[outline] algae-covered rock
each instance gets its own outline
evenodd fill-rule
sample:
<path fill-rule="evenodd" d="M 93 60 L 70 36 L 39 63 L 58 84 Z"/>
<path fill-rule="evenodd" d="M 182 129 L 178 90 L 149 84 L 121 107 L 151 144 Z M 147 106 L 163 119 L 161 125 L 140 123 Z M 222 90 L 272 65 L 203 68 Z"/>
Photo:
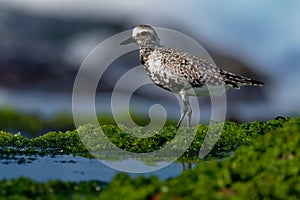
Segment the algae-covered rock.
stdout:
<path fill-rule="evenodd" d="M 13 134 L 1 131 L 0 134 L 0 156 L 3 155 L 9 156 L 17 154 L 36 154 L 43 155 L 72 154 L 87 157 L 92 157 L 84 145 L 89 139 L 92 133 L 97 135 L 97 128 L 89 124 L 80 127 L 80 138 L 77 130 L 62 132 L 50 132 L 42 136 L 29 139 L 24 137 L 20 134 Z M 300 121 L 298 118 L 293 119 L 281 118 L 280 119 L 272 120 L 268 122 L 255 122 L 240 124 L 230 122 L 226 122 L 221 135 L 215 146 L 209 154 L 208 157 L 223 157 L 228 155 L 238 147 L 242 145 L 248 146 L 253 144 L 257 137 L 271 130 L 281 127 L 286 123 Z M 127 151 L 139 153 L 147 152 L 151 152 L 159 149 L 173 140 L 177 133 L 177 129 L 173 126 L 165 127 L 160 131 L 152 135 L 152 137 L 144 137 L 146 138 L 135 137 L 134 134 L 143 134 L 142 129 L 126 129 L 126 131 L 130 131 L 130 134 L 123 131 L 118 126 L 112 125 L 105 125 L 100 128 L 101 130 L 110 141 L 112 143 L 118 147 Z M 203 124 L 202 124 L 197 127 L 197 131 L 193 141 L 181 159 L 194 160 L 198 160 L 198 154 L 208 130 L 208 126 Z M 106 143 L 102 142 L 101 138 L 96 140 L 95 137 L 91 137 L 89 143 L 98 143 L 89 146 L 101 149 L 109 148 Z M 173 151 L 175 154 L 179 147 L 174 147 Z M 82 142 L 84 139 L 84 144 Z"/>

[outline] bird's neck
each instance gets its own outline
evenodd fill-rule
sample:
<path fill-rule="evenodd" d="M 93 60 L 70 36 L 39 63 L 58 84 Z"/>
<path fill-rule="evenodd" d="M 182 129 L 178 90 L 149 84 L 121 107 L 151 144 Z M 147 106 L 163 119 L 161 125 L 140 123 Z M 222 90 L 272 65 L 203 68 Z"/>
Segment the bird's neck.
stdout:
<path fill-rule="evenodd" d="M 148 45 L 146 46 L 140 46 L 139 54 L 140 60 L 142 64 L 145 64 L 148 60 L 149 55 L 155 50 L 156 46 L 154 45 Z"/>

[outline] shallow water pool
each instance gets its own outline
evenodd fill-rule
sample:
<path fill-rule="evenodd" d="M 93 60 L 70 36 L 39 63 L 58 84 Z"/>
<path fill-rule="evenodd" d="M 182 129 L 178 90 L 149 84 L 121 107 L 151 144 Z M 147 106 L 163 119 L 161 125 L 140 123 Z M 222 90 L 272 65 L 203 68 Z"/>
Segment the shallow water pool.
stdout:
<path fill-rule="evenodd" d="M 59 155 L 55 156 L 16 156 L 15 158 L 3 159 L 0 160 L 0 179 L 11 179 L 15 178 L 24 177 L 30 178 L 42 182 L 51 180 L 74 181 L 84 181 L 97 180 L 105 182 L 110 182 L 111 180 L 116 174 L 121 172 L 110 168 L 106 166 L 96 159 L 90 159 L 77 156 L 67 155 Z M 143 175 L 144 176 L 148 176 L 155 175 L 164 180 L 169 178 L 178 176 L 183 170 L 182 163 L 174 162 L 168 166 L 162 169 L 153 172 L 145 173 L 134 174 L 130 174 L 130 176 L 135 177 Z"/>

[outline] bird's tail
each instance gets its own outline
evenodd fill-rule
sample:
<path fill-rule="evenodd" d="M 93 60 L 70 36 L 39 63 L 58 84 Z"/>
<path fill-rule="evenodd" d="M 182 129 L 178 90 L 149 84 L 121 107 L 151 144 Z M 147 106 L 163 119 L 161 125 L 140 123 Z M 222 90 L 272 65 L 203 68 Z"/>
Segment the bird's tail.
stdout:
<path fill-rule="evenodd" d="M 265 84 L 261 81 L 260 81 L 255 80 L 245 77 L 237 75 L 234 74 L 223 70 L 220 70 L 220 73 L 223 78 L 223 81 L 228 85 L 232 85 L 232 87 L 237 88 L 239 88 L 241 86 L 248 86 L 246 85 L 255 86 L 262 86 Z"/>

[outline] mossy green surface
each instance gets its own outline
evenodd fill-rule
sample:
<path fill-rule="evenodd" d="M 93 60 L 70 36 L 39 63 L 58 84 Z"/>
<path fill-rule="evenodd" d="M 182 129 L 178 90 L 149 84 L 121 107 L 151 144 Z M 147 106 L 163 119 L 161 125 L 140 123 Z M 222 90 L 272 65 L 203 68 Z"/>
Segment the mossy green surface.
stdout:
<path fill-rule="evenodd" d="M 281 118 L 264 123 L 262 122 L 256 122 L 241 124 L 236 124 L 231 122 L 227 122 L 224 128 L 224 132 L 211 154 L 218 156 L 218 151 L 235 152 L 224 159 L 217 159 L 200 160 L 194 169 L 185 171 L 178 177 L 163 181 L 155 177 L 144 178 L 144 177 L 132 178 L 125 174 L 119 174 L 102 190 L 96 190 L 98 182 L 65 183 L 60 181 L 52 182 L 40 183 L 27 179 L 22 178 L 14 180 L 2 180 L 0 183 L 0 193 L 4 199 L 10 194 L 16 199 L 31 199 L 35 197 L 38 199 L 59 199 L 70 198 L 77 199 L 81 198 L 90 199 L 205 199 L 299 199 L 300 195 L 300 118 L 287 119 Z M 19 146 L 31 144 L 32 140 L 26 139 L 20 142 L 16 142 L 23 136 L 18 135 L 16 136 L 2 132 L 0 138 L 1 146 L 6 138 L 12 146 Z M 57 134 L 60 134 L 59 139 L 65 142 L 65 144 L 71 140 L 63 138 L 63 134 L 76 138 L 74 131 L 69 133 L 54 133 L 44 136 L 45 138 L 36 139 L 34 148 L 39 145 L 41 139 L 46 140 L 43 144 L 49 142 L 53 145 L 50 139 Z M 196 141 L 204 137 L 200 130 L 196 137 Z M 81 188 L 80 184 L 84 185 L 83 190 L 74 191 L 74 188 Z M 192 148 L 196 148 L 198 144 L 193 142 Z M 76 145 L 75 139 L 69 144 Z M 27 187 L 24 185 L 33 185 L 33 187 Z M 71 153 L 73 148 L 72 148 L 68 148 Z M 63 192 L 60 188 L 64 188 Z"/>
<path fill-rule="evenodd" d="M 13 134 L 2 131 L 0 131 L 0 157 L 7 157 L 17 155 L 15 154 L 38 155 L 47 155 L 72 154 L 87 157 L 91 157 L 91 156 L 83 144 L 78 134 L 77 129 L 73 131 L 59 132 L 50 132 L 42 136 L 29 139 L 24 137 L 20 134 Z M 208 157 L 222 157 L 233 151 L 242 144 L 248 146 L 253 144 L 257 137 L 271 130 L 281 127 L 286 123 L 293 121 L 300 121 L 298 118 L 290 119 L 286 117 L 266 122 L 255 122 L 239 124 L 232 122 L 226 122 L 221 135 L 215 146 L 210 153 Z M 148 152 L 156 150 L 173 139 L 177 131 L 173 126 L 162 128 L 164 129 L 157 133 L 153 137 L 145 138 L 138 138 L 124 132 L 119 127 L 112 125 L 103 125 L 102 130 L 112 143 L 123 149 L 134 152 Z M 195 137 L 187 152 L 180 158 L 182 159 L 187 158 L 188 160 L 197 159 L 199 150 L 209 127 L 203 124 L 198 126 L 198 129 Z M 81 128 L 81 131 L 85 131 L 88 132 L 91 126 L 87 125 Z M 131 129 L 132 132 L 139 132 L 141 129 Z M 106 144 L 97 144 L 101 146 Z"/>

